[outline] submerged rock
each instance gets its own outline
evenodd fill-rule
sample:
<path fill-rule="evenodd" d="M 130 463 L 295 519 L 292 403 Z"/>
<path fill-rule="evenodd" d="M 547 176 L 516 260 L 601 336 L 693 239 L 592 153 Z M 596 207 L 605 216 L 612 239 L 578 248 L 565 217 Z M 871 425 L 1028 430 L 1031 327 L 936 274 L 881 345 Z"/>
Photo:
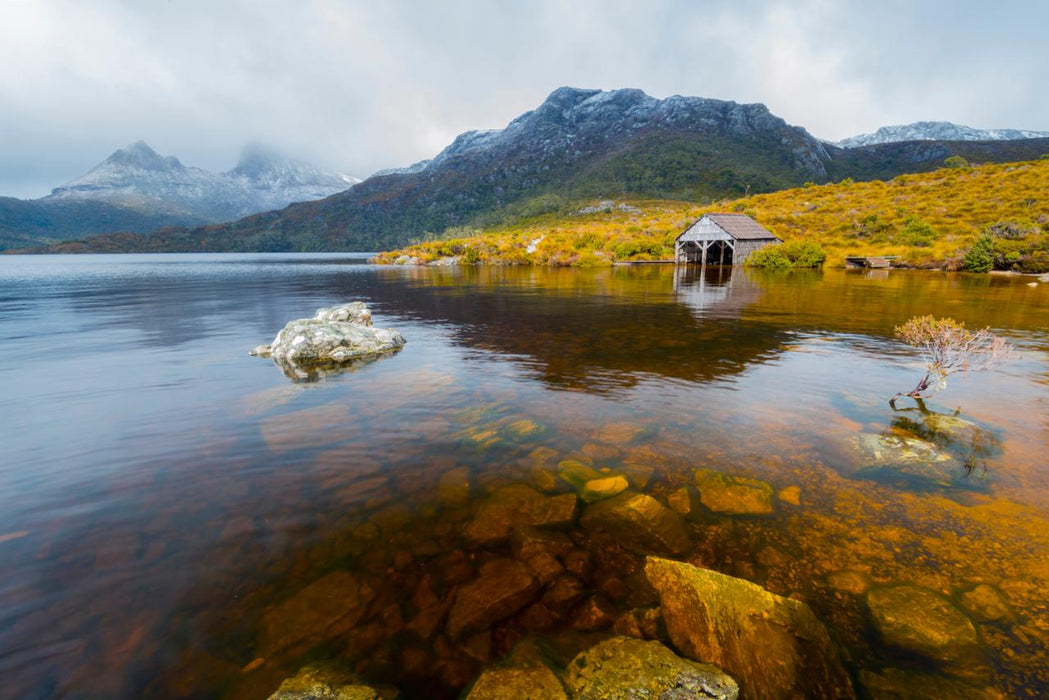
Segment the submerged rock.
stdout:
<path fill-rule="evenodd" d="M 590 503 L 612 497 L 621 493 L 629 488 L 629 483 L 624 476 L 614 475 L 590 480 L 584 483 L 580 491 L 580 498 L 585 502 Z"/>
<path fill-rule="evenodd" d="M 281 330 L 271 344 L 258 346 L 249 353 L 254 356 L 270 357 L 295 377 L 306 374 L 311 367 L 328 363 L 344 363 L 398 349 L 406 343 L 400 332 L 372 327 L 370 311 L 360 301 L 340 306 L 319 309 L 313 318 L 293 320 Z"/>
<path fill-rule="evenodd" d="M 975 619 L 981 622 L 1003 622 L 1012 620 L 1015 616 L 1010 605 L 1002 593 L 992 586 L 985 584 L 979 584 L 958 596 L 962 607 Z"/>
<path fill-rule="evenodd" d="M 715 666 L 682 658 L 657 641 L 646 641 L 625 637 L 616 637 L 600 643 L 576 656 L 568 667 L 568 684 L 575 700 L 614 700 L 622 698 L 650 698 L 664 700 L 683 700 L 695 698 L 715 698 L 721 700 L 735 700 L 739 694 L 739 687 L 734 679 Z M 520 697 L 533 697 L 526 694 Z"/>
<path fill-rule="evenodd" d="M 925 656 L 945 664 L 961 666 L 971 666 L 981 661 L 978 636 L 974 626 L 967 616 L 945 597 L 936 591 L 914 585 L 898 585 L 870 590 L 867 601 L 875 627 L 885 644 Z"/>
<path fill-rule="evenodd" d="M 385 689 L 381 691 L 361 683 L 357 677 L 349 673 L 313 666 L 308 666 L 303 668 L 294 676 L 285 680 L 274 694 L 268 700 L 392 700 L 399 695 L 395 691 Z"/>
<path fill-rule="evenodd" d="M 686 518 L 695 516 L 699 511 L 700 500 L 699 495 L 695 488 L 690 486 L 686 486 L 678 489 L 667 495 L 667 502 L 669 507 L 676 512 Z"/>
<path fill-rule="evenodd" d="M 467 700 L 568 700 L 563 687 L 553 672 L 543 665 L 533 668 L 516 668 L 496 669 L 485 671 L 476 682 L 466 697 Z"/>
<path fill-rule="evenodd" d="M 539 583 L 527 566 L 513 559 L 496 559 L 488 562 L 482 567 L 478 579 L 462 587 L 457 594 L 448 618 L 447 632 L 454 639 L 467 633 L 480 631 L 524 608 L 533 598 L 539 589 Z"/>
<path fill-rule="evenodd" d="M 449 507 L 460 507 L 465 505 L 470 501 L 471 483 L 471 473 L 468 467 L 458 467 L 441 474 L 437 489 L 437 500 L 443 505 Z"/>
<path fill-rule="evenodd" d="M 681 554 L 691 546 L 689 536 L 682 517 L 648 495 L 631 492 L 626 492 L 612 498 L 590 505 L 581 517 L 581 523 L 585 529 L 607 532 L 625 546 L 643 553 Z"/>
<path fill-rule="evenodd" d="M 314 645 L 345 632 L 353 627 L 358 622 L 375 595 L 374 591 L 350 572 L 333 572 L 314 582 L 268 612 L 263 619 L 264 630 L 263 651 L 270 653 L 298 644 Z"/>
<path fill-rule="evenodd" d="M 668 634 L 675 647 L 688 658 L 716 664 L 739 681 L 742 695 L 747 698 L 855 697 L 850 680 L 824 627 L 805 603 L 776 595 L 753 583 L 671 560 L 648 557 L 645 567 L 647 578 L 658 593 Z"/>
<path fill-rule="evenodd" d="M 760 480 L 737 476 L 733 476 L 707 469 L 698 469 L 695 473 L 695 486 L 699 490 L 701 503 L 715 513 L 734 515 L 767 515 L 774 512 L 774 495 L 772 486 Z"/>
<path fill-rule="evenodd" d="M 464 529 L 465 538 L 476 544 L 487 545 L 507 539 L 514 528 L 564 525 L 574 521 L 577 499 L 573 493 L 556 496 L 548 496 L 522 484 L 514 484 L 495 491 L 481 506 L 476 516 Z"/>
<path fill-rule="evenodd" d="M 951 455 L 944 453 L 934 443 L 915 437 L 862 433 L 856 437 L 856 446 L 863 457 L 875 464 L 912 464 L 925 465 L 952 461 Z"/>
<path fill-rule="evenodd" d="M 589 465 L 574 459 L 562 460 L 558 465 L 558 476 L 577 490 L 581 489 L 589 481 L 609 476 L 595 469 Z"/>
<path fill-rule="evenodd" d="M 968 468 L 953 455 L 937 446 L 934 442 L 917 437 L 893 434 L 887 435 L 864 433 L 855 437 L 855 445 L 861 465 L 855 477 L 921 490 L 937 490 L 955 488 L 974 490 L 987 489 L 986 472 L 977 473 Z"/>

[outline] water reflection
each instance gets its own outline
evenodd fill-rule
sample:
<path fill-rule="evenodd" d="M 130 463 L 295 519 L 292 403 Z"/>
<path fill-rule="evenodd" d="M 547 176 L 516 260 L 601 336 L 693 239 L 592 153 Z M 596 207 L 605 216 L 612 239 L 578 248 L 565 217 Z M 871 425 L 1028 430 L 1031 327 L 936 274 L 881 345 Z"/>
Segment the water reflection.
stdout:
<path fill-rule="evenodd" d="M 179 264 L 63 261 L 68 273 L 0 275 L 0 415 L 6 428 L 0 488 L 0 671 L 12 696 L 265 696 L 309 657 L 350 659 L 367 678 L 454 697 L 480 667 L 496 660 L 524 633 L 557 637 L 563 630 L 607 635 L 620 615 L 651 605 L 637 579 L 638 552 L 574 519 L 554 526 L 544 544 L 570 581 L 535 608 L 495 624 L 487 637 L 452 640 L 440 631 L 441 608 L 491 560 L 524 557 L 522 541 L 469 539 L 466 529 L 501 488 L 526 486 L 553 499 L 573 492 L 555 471 L 563 458 L 614 472 L 663 505 L 681 501 L 699 467 L 765 481 L 776 495 L 772 516 L 738 517 L 699 508 L 688 519 L 689 559 L 809 601 L 847 649 L 854 673 L 901 663 L 872 636 L 861 587 L 910 581 L 957 597 L 983 581 L 1001 591 L 1019 612 L 1015 623 L 977 623 L 995 674 L 978 681 L 1019 695 L 1049 689 L 1047 574 L 1042 553 L 1049 550 L 1045 384 L 1049 293 L 1006 280 L 893 272 L 883 279 L 837 273 L 784 276 L 737 270 L 652 268 L 585 271 L 521 269 L 377 269 L 338 261 L 206 256 Z M 974 326 L 992 325 L 1017 341 L 1025 353 L 1006 371 L 952 384 L 947 396 L 965 409 L 960 414 L 937 404 L 892 413 L 885 400 L 913 372 L 911 352 L 891 340 L 892 328 L 911 315 L 944 311 Z M 246 351 L 321 305 L 361 299 L 410 340 L 398 355 L 316 382 L 292 384 Z M 331 633 L 321 619 L 323 642 L 275 649 L 274 630 L 289 601 L 334 573 L 369 585 L 357 622 Z M 933 451 L 910 465 L 874 463 L 861 452 L 864 437 L 915 441 Z"/>
<path fill-rule="evenodd" d="M 702 267 L 692 266 L 679 266 L 674 269 L 674 291 L 678 302 L 693 310 L 697 318 L 701 320 L 709 316 L 721 317 L 734 315 L 741 316 L 744 309 L 759 301 L 762 296 L 762 289 L 745 269 L 721 266 Z"/>

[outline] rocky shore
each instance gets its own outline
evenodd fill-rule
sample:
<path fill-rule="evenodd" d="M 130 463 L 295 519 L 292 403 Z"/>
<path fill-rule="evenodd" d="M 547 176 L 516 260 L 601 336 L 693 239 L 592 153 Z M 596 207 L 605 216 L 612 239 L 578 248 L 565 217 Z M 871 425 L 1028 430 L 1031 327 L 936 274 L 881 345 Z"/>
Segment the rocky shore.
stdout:
<path fill-rule="evenodd" d="M 270 677 L 288 668 L 272 699 L 420 697 L 420 679 L 429 678 L 436 697 L 456 688 L 468 700 L 512 698 L 666 698 L 937 697 L 912 688 L 949 688 L 954 698 L 998 698 L 986 685 L 991 677 L 975 621 L 1010 620 L 1010 605 L 995 588 L 981 585 L 963 594 L 963 608 L 940 592 L 900 583 L 876 585 L 861 572 L 838 572 L 829 585 L 860 599 L 882 648 L 902 663 L 871 669 L 852 666 L 817 612 L 798 597 L 778 595 L 755 583 L 702 565 L 701 523 L 759 520 L 780 517 L 799 507 L 805 497 L 797 487 L 774 488 L 762 480 L 705 468 L 694 469 L 692 483 L 669 492 L 647 493 L 655 470 L 634 463 L 610 471 L 586 457 L 561 459 L 541 446 L 534 448 L 527 483 L 480 484 L 467 468 L 449 468 L 435 482 L 430 529 L 460 543 L 462 550 L 427 549 L 405 529 L 411 517 L 405 508 L 388 503 L 352 535 L 360 545 L 390 551 L 389 577 L 383 580 L 351 568 L 333 570 L 269 609 L 263 618 L 255 664 Z M 488 441 L 541 433 L 543 428 L 527 420 L 468 435 L 482 450 Z M 759 560 L 773 566 L 786 555 L 768 547 Z M 948 678 L 924 674 L 920 668 L 939 668 Z M 297 669 L 289 663 L 302 658 L 318 659 Z M 605 438 L 633 439 L 613 428 Z M 378 552 L 354 548 L 365 560 Z M 368 476 L 357 485 L 367 494 Z"/>

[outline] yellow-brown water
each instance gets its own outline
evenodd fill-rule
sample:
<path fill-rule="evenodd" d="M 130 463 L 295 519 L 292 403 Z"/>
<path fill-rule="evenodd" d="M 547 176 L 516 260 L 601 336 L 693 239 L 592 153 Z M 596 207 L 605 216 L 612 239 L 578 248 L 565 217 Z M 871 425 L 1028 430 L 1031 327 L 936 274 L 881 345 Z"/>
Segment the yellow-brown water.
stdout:
<path fill-rule="evenodd" d="M 18 696 L 266 696 L 306 661 L 340 659 L 369 682 L 395 684 L 409 697 L 452 696 L 524 638 L 537 638 L 552 656 L 566 662 L 577 649 L 616 630 L 627 611 L 652 604 L 639 572 L 640 552 L 575 522 L 560 525 L 555 575 L 577 587 L 562 606 L 541 598 L 479 633 L 454 638 L 422 616 L 444 606 L 490 560 L 522 555 L 520 542 L 476 543 L 462 534 L 492 492 L 518 482 L 551 496 L 572 491 L 550 475 L 565 458 L 631 477 L 632 487 L 667 503 L 700 467 L 768 482 L 779 494 L 772 516 L 727 516 L 699 508 L 689 517 L 690 548 L 682 558 L 805 600 L 830 629 L 854 677 L 889 667 L 959 676 L 889 648 L 871 631 L 865 589 L 903 581 L 938 590 L 957 603 L 977 584 L 988 584 L 1010 604 L 1007 617 L 976 623 L 986 664 L 962 675 L 966 684 L 1033 698 L 1049 692 L 1049 356 L 1049 285 L 1028 286 L 1028 279 L 898 272 L 772 275 L 736 270 L 691 271 L 657 267 L 586 271 L 515 269 L 387 269 L 336 256 L 133 256 L 0 260 L 0 410 L 5 438 L 0 487 L 0 670 L 9 691 Z M 273 364 L 245 355 L 291 319 L 310 315 L 317 307 L 358 299 L 370 303 L 378 326 L 401 329 L 409 344 L 396 355 L 309 383 L 291 383 Z M 991 326 L 1019 346 L 1020 356 L 999 370 L 957 378 L 926 407 L 887 405 L 889 395 L 912 387 L 922 370 L 915 354 L 892 339 L 892 326 L 924 313 L 949 315 L 974 327 Z M 274 642 L 303 589 L 335 572 L 348 572 L 368 590 L 352 623 L 333 631 L 322 618 L 292 643 Z M 920 436 L 950 457 L 944 469 L 874 469 L 856 442 L 862 436 Z M 965 437 L 928 430 L 938 415 L 966 420 Z"/>

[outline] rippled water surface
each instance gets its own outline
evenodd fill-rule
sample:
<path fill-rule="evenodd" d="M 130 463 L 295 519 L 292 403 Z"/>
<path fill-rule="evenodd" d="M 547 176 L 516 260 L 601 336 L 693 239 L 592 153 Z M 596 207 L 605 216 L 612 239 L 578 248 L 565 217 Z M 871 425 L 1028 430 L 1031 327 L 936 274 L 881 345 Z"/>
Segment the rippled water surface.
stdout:
<path fill-rule="evenodd" d="M 638 567 L 642 551 L 574 522 L 560 524 L 555 576 L 577 588 L 559 607 L 542 589 L 520 610 L 477 633 L 453 636 L 442 627 L 447 605 L 490 559 L 523 556 L 518 540 L 478 541 L 464 535 L 491 493 L 521 483 L 548 498 L 571 489 L 554 475 L 565 458 L 630 478 L 632 488 L 669 504 L 701 468 L 768 481 L 778 494 L 772 515 L 738 517 L 695 506 L 688 515 L 688 560 L 806 600 L 830 629 L 857 681 L 888 668 L 955 679 L 1015 696 L 1049 695 L 1049 285 L 1028 286 L 1027 279 L 909 272 L 770 275 L 738 270 L 697 271 L 654 266 L 597 270 L 377 268 L 354 256 L 170 256 L 0 257 L 0 694 L 13 697 L 266 696 L 306 661 L 338 659 L 370 682 L 397 685 L 407 697 L 451 697 L 526 637 L 542 639 L 556 657 L 613 631 L 623 612 L 650 604 Z M 966 608 L 966 592 L 986 583 L 1009 608 L 993 620 L 968 609 L 979 634 L 981 662 L 961 671 L 897 653 L 873 632 L 865 591 L 898 582 L 927 586 Z M 292 382 L 272 362 L 246 355 L 290 320 L 351 299 L 369 303 L 377 326 L 399 329 L 409 342 L 402 352 L 308 382 Z M 894 325 L 929 312 L 1006 334 L 1021 353 L 1000 370 L 957 378 L 927 406 L 888 406 L 888 397 L 917 383 L 919 358 L 891 338 Z M 347 572 L 360 587 L 358 606 L 335 623 L 293 614 L 308 584 Z M 929 468 L 878 463 L 865 448 L 884 438 L 921 439 L 940 455 Z M 961 432 L 936 428 L 962 420 Z"/>

